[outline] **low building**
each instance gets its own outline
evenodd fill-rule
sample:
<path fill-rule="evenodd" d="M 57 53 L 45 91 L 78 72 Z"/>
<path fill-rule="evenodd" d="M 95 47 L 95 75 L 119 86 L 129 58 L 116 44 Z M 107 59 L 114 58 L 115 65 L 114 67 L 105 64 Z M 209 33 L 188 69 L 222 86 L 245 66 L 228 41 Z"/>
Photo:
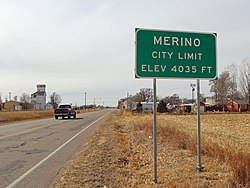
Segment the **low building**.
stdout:
<path fill-rule="evenodd" d="M 23 108 L 23 103 L 16 101 L 8 101 L 3 103 L 2 104 L 2 110 L 5 111 L 15 111 L 22 110 Z"/>
<path fill-rule="evenodd" d="M 151 111 L 153 111 L 153 104 L 155 103 L 151 102 L 141 102 L 142 106 L 142 110 Z M 156 103 L 156 107 L 157 109 L 157 105 Z"/>
<path fill-rule="evenodd" d="M 197 111 L 197 104 L 193 104 L 194 103 L 190 104 L 181 104 L 179 107 L 179 111 L 181 112 L 185 112 L 192 113 Z M 200 102 L 200 112 L 205 112 L 206 110 L 205 103 L 201 101 Z"/>
<path fill-rule="evenodd" d="M 239 111 L 242 112 L 248 111 L 249 101 L 245 100 L 236 100 L 236 101 L 238 104 Z"/>
<path fill-rule="evenodd" d="M 236 112 L 243 112 L 248 110 L 248 101 L 240 100 L 231 100 L 227 103 L 227 107 L 228 111 L 233 112 L 231 111 Z"/>
<path fill-rule="evenodd" d="M 233 111 L 236 112 L 240 111 L 239 110 L 238 103 L 235 101 L 230 100 L 227 104 L 227 110 L 231 112 Z"/>
<path fill-rule="evenodd" d="M 179 112 L 183 113 L 184 112 L 190 113 L 195 111 L 194 110 L 195 104 L 191 103 L 193 104 L 189 103 L 191 104 L 181 104 L 179 107 Z"/>
<path fill-rule="evenodd" d="M 214 97 L 206 97 L 205 99 L 206 103 L 208 103 L 210 105 L 215 104 L 215 100 Z"/>
<path fill-rule="evenodd" d="M 136 108 L 136 102 L 135 102 L 129 97 L 127 98 L 123 98 L 119 100 L 118 99 L 118 104 L 117 108 L 121 108 L 131 110 Z"/>

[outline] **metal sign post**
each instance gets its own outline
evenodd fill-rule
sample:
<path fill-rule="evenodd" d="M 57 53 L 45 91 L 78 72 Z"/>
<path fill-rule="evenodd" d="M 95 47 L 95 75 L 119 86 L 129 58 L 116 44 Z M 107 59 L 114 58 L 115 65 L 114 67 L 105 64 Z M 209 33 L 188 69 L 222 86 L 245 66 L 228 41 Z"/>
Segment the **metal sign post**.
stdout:
<path fill-rule="evenodd" d="M 198 172 L 202 172 L 203 171 L 203 167 L 201 161 L 201 144 L 200 129 L 200 81 L 201 80 L 197 79 L 197 140 L 198 144 L 197 148 L 198 158 L 198 163 L 196 169 Z"/>
<path fill-rule="evenodd" d="M 153 100 L 153 110 L 154 116 L 153 131 L 154 149 L 154 177 L 153 181 L 156 185 L 158 183 L 157 176 L 157 124 L 156 117 L 157 119 L 156 114 L 157 114 L 156 101 L 156 80 L 154 77 L 153 82 L 153 93 L 154 91 Z"/>

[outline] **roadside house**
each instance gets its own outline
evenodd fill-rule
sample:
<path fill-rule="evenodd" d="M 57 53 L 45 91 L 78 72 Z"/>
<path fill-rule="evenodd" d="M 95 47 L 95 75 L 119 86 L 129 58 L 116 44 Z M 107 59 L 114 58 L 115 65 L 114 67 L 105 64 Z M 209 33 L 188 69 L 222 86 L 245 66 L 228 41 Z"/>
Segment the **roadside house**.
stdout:
<path fill-rule="evenodd" d="M 194 108 L 195 104 L 181 104 L 179 107 L 179 112 L 184 113 L 182 112 L 186 112 L 189 113 L 194 112 Z"/>
<path fill-rule="evenodd" d="M 205 112 L 206 111 L 206 107 L 204 102 L 200 101 L 200 112 Z M 195 105 L 194 111 L 197 111 L 197 105 Z"/>
<path fill-rule="evenodd" d="M 22 110 L 23 108 L 23 103 L 16 101 L 6 101 L 8 102 L 4 102 L 2 105 L 2 110 L 7 111 L 13 111 Z"/>
<path fill-rule="evenodd" d="M 231 111 L 238 112 L 238 103 L 235 101 L 230 100 L 227 104 L 227 107 L 228 111 L 233 112 Z"/>
<path fill-rule="evenodd" d="M 240 100 L 231 100 L 227 103 L 227 107 L 228 111 L 233 112 L 231 111 L 236 112 L 242 112 L 247 111 L 248 105 L 248 101 Z"/>
<path fill-rule="evenodd" d="M 179 107 L 179 112 L 183 113 L 182 112 L 192 113 L 197 111 L 197 104 L 189 103 L 191 104 L 181 104 Z M 205 112 L 206 110 L 205 103 L 201 101 L 200 104 L 200 112 Z"/>

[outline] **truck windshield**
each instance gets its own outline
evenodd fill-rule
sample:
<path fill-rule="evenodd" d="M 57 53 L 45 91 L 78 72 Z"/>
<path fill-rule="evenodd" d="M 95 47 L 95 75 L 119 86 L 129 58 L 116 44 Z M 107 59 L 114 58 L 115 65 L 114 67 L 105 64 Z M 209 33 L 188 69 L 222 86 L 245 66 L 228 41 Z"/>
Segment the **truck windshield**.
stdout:
<path fill-rule="evenodd" d="M 71 108 L 71 106 L 69 105 L 60 105 L 59 108 Z"/>

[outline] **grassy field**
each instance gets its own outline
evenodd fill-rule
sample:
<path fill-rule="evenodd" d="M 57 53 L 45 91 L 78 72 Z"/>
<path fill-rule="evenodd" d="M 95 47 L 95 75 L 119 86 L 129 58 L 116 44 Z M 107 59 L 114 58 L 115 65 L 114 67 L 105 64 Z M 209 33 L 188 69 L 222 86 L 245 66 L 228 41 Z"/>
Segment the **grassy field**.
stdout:
<path fill-rule="evenodd" d="M 43 111 L 23 111 L 5 112 L 0 112 L 0 126 L 5 124 L 7 123 L 11 123 L 11 122 L 27 120 L 43 118 L 53 117 L 53 110 L 45 110 Z"/>
<path fill-rule="evenodd" d="M 196 172 L 197 160 L 196 115 L 176 115 L 160 114 L 157 116 L 158 128 L 158 182 L 157 187 L 183 187 L 187 188 L 192 187 L 217 187 L 221 188 L 228 187 L 250 187 L 250 114 L 210 114 L 201 116 L 202 154 L 202 163 L 204 166 L 204 171 L 200 173 Z M 116 112 L 105 122 L 98 128 L 87 145 L 83 146 L 82 150 L 67 164 L 61 173 L 59 179 L 55 182 L 54 187 L 156 187 L 153 183 L 153 133 L 152 129 L 153 119 L 152 114 L 137 114 L 125 113 L 121 116 L 119 112 Z"/>
<path fill-rule="evenodd" d="M 34 119 L 49 118 L 54 116 L 54 110 L 36 110 L 38 111 L 32 110 L 34 111 L 21 111 L 7 112 L 3 112 L 5 111 L 0 112 L 0 126 L 5 124 L 14 122 L 19 121 L 30 120 Z M 88 109 L 86 110 L 77 110 L 77 114 L 81 113 L 97 111 L 102 109 Z"/>

